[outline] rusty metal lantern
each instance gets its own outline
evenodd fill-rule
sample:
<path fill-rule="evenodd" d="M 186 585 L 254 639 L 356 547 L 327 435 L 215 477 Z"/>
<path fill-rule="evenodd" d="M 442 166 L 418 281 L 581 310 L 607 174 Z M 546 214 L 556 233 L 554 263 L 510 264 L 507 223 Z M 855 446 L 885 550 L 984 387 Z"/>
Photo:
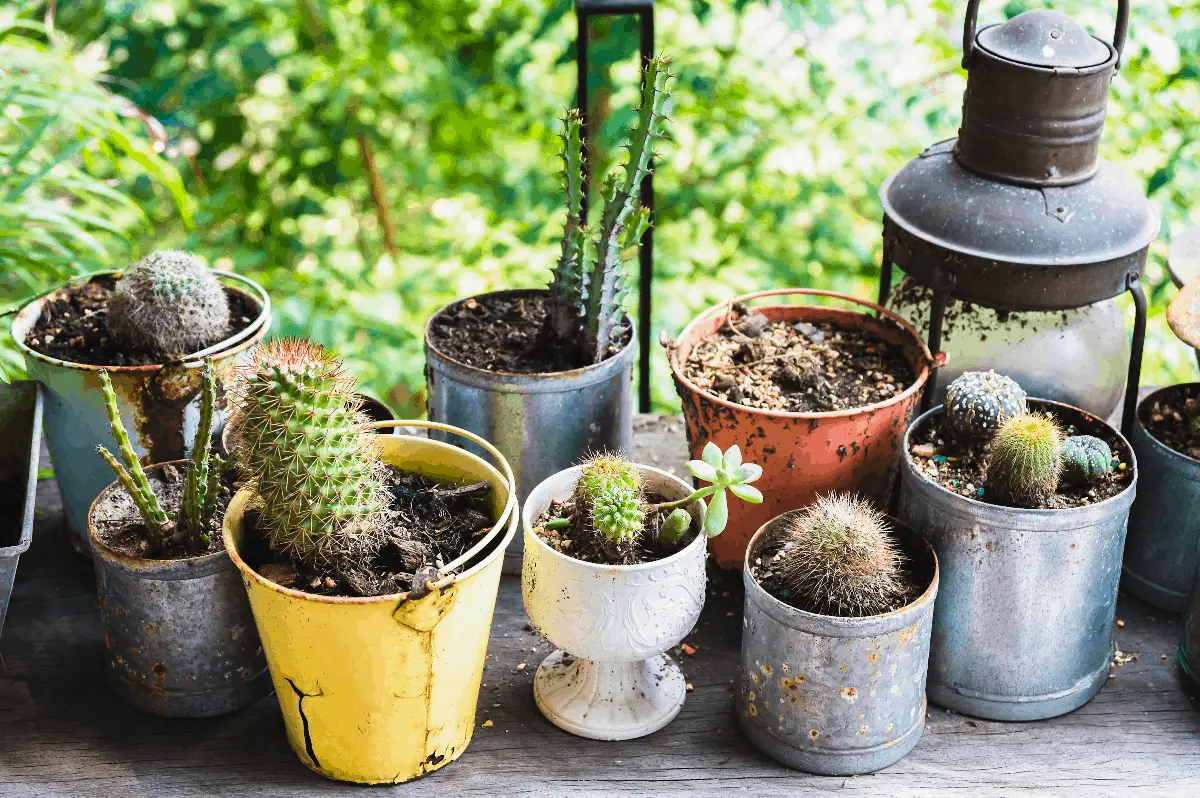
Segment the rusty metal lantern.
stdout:
<path fill-rule="evenodd" d="M 1051 311 L 1082 307 L 1129 291 L 1134 297 L 1136 315 L 1126 389 L 1122 429 L 1129 433 L 1136 402 L 1146 322 L 1146 300 L 1140 284 L 1149 246 L 1158 234 L 1159 220 L 1137 181 L 1097 155 L 1111 79 L 1119 65 L 1128 23 L 1128 0 L 1120 0 L 1112 45 L 1091 34 L 1063 14 L 1048 9 L 1025 12 L 1004 23 L 975 30 L 979 0 L 969 0 L 964 27 L 963 64 L 968 73 L 959 137 L 933 145 L 884 182 L 880 192 L 884 213 L 884 244 L 880 291 L 881 305 L 890 294 L 893 264 L 932 290 L 928 348 L 939 352 L 945 306 L 952 298 L 1003 311 Z M 925 389 L 924 406 L 928 407 L 936 391 L 936 374 Z"/>

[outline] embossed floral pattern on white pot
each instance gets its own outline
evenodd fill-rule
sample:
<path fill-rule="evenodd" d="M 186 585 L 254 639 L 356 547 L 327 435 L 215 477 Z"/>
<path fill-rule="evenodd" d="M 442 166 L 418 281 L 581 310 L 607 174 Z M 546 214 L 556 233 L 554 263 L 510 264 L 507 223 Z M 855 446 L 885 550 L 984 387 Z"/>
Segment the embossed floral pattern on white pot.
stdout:
<path fill-rule="evenodd" d="M 702 532 L 683 550 L 660 561 L 628 566 L 602 565 L 580 561 L 552 549 L 533 532 L 533 522 L 554 501 L 570 498 L 582 468 L 577 466 L 551 476 L 532 490 L 523 508 L 525 551 L 522 582 L 525 607 L 533 625 L 559 649 L 542 662 L 535 677 L 534 692 L 538 707 L 551 722 L 572 733 L 593 739 L 616 740 L 640 737 L 662 728 L 680 712 L 686 692 L 685 678 L 678 666 L 664 652 L 682 640 L 698 619 L 704 601 L 706 540 Z M 659 469 L 637 465 L 647 491 L 675 501 L 693 492 L 685 482 Z M 699 526 L 703 519 L 704 504 L 698 500 L 687 508 Z"/>

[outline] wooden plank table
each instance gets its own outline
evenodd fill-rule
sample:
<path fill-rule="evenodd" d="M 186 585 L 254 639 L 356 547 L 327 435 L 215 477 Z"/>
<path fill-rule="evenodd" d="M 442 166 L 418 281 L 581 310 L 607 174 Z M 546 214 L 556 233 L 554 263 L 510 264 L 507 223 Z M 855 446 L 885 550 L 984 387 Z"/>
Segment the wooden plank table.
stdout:
<path fill-rule="evenodd" d="M 1045 795 L 1130 796 L 1200 796 L 1200 716 L 1183 687 L 1174 662 L 1180 619 L 1122 594 L 1119 606 L 1118 648 L 1138 658 L 1118 668 L 1096 700 L 1066 717 L 1035 723 L 1000 723 L 976 720 L 931 707 L 925 736 L 910 756 L 879 774 L 850 778 L 813 777 L 783 768 L 755 751 L 739 734 L 732 710 L 732 685 L 737 674 L 741 608 L 737 579 L 713 580 L 700 624 L 687 639 L 697 649 L 692 657 L 675 652 L 694 688 L 678 720 L 643 740 L 615 743 L 587 741 L 558 730 L 537 713 L 531 688 L 534 670 L 552 648 L 531 632 L 521 603 L 519 579 L 506 576 L 501 584 L 473 742 L 459 761 L 414 783 L 376 790 L 375 794 L 414 796 L 656 796 L 728 792 L 758 795 L 984 796 Z M 93 797 L 245 795 L 300 796 L 360 793 L 365 789 L 331 783 L 304 768 L 288 747 L 274 696 L 232 716 L 200 721 L 158 719 L 126 707 L 107 689 L 103 673 L 101 637 L 91 564 L 69 550 L 56 485 L 41 483 L 33 548 L 21 560 L 7 625 L 0 640 L 0 795 Z M 685 451 L 679 418 L 639 417 L 635 435 L 638 460 L 665 466 L 678 464 Z"/>

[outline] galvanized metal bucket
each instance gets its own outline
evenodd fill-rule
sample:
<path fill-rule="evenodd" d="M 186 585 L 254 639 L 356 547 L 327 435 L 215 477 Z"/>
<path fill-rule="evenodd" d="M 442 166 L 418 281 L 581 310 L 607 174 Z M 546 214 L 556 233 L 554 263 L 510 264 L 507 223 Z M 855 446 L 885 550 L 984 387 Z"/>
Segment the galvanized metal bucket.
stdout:
<path fill-rule="evenodd" d="M 455 361 L 430 343 L 430 328 L 435 318 L 455 306 L 458 301 L 439 310 L 427 324 L 425 333 L 426 375 L 429 420 L 457 426 L 492 442 L 511 464 L 516 476 L 519 502 L 523 503 L 532 489 L 548 477 L 580 462 L 587 455 L 605 450 L 628 457 L 632 452 L 632 365 L 637 350 L 635 333 L 622 351 L 599 364 L 564 372 L 533 374 L 491 372 Z M 504 574 L 520 574 L 523 538 L 517 535 L 505 555 Z M 502 296 L 533 296 L 544 292 L 532 290 L 509 290 L 480 295 L 477 299 Z M 433 432 L 430 437 L 460 445 L 478 455 L 484 454 L 479 447 Z"/>
<path fill-rule="evenodd" d="M 938 560 L 929 544 L 906 525 L 890 519 L 914 578 L 928 585 L 918 598 L 899 610 L 881 615 L 853 618 L 826 616 L 799 610 L 773 597 L 757 583 L 749 568 L 772 537 L 798 510 L 780 515 L 760 528 L 750 541 L 744 560 L 745 603 L 737 716 L 743 732 L 757 748 L 787 766 L 821 775 L 851 775 L 875 772 L 900 760 L 919 742 L 925 726 L 926 705 L 925 686 L 935 599 L 939 588 Z"/>
<path fill-rule="evenodd" d="M 180 362 L 164 365 L 104 367 L 68 362 L 36 352 L 24 343 L 49 297 L 39 297 L 21 308 L 12 325 L 12 338 L 23 353 L 30 378 L 42 382 L 45 392 L 45 434 L 63 501 L 65 518 L 75 550 L 88 553 L 87 512 L 95 497 L 112 481 L 112 474 L 95 452 L 97 444 L 114 448 L 97 374 L 102 368 L 109 371 L 120 413 L 137 454 L 150 462 L 165 462 L 189 456 L 198 426 L 201 383 L 199 373 L 205 356 L 213 358 L 218 386 L 218 417 L 224 419 L 225 386 L 232 380 L 238 357 L 264 338 L 270 321 L 270 300 L 261 287 L 239 274 L 219 273 L 221 280 L 232 280 L 250 288 L 261 312 L 251 325 L 236 336 Z"/>
<path fill-rule="evenodd" d="M 110 685 L 124 699 L 140 710 L 167 717 L 208 717 L 224 714 L 252 704 L 271 692 L 272 688 L 264 654 L 238 572 L 225 551 L 179 560 L 147 560 L 123 554 L 109 547 L 96 535 L 92 515 L 124 489 L 115 481 L 98 496 L 87 516 L 106 651 L 106 671 Z M 166 463 L 147 468 L 148 474 L 161 470 Z M 181 470 L 187 467 L 187 460 L 172 463 Z"/>
<path fill-rule="evenodd" d="M 1138 481 L 1136 460 L 1127 442 L 1102 420 L 1077 408 L 1043 400 L 1029 400 L 1030 408 L 1049 412 L 1085 433 L 1097 431 L 1120 442 L 1117 453 L 1135 472 L 1129 486 L 1118 495 L 1097 504 L 1071 509 L 1020 509 L 992 505 L 952 493 L 919 474 L 908 456 L 914 430 L 942 412 L 938 406 L 915 420 L 905 435 L 898 516 L 931 539 L 941 566 L 941 585 L 935 611 L 928 693 L 933 702 L 967 715 L 1002 721 L 1035 720 L 1064 714 L 1088 702 L 1104 686 L 1114 648 L 1111 638 L 1127 519 Z"/>
<path fill-rule="evenodd" d="M 1147 396 L 1139 403 L 1131 440 L 1140 468 L 1140 488 L 1129 517 L 1129 527 L 1124 559 L 1122 585 L 1129 592 L 1155 606 L 1174 612 L 1183 612 L 1200 560 L 1200 461 L 1172 449 L 1150 435 L 1145 426 L 1151 405 L 1169 394 L 1183 398 L 1200 396 L 1200 382 L 1160 388 Z"/>
<path fill-rule="evenodd" d="M 19 508 L 15 524 L 8 528 L 0 528 L 0 632 L 2 632 L 20 555 L 29 548 L 32 536 L 40 453 L 43 396 L 38 384 L 30 381 L 19 381 L 9 384 L 0 383 L 0 441 L 11 442 L 0 450 L 0 490 L 10 493 L 2 500 L 11 507 Z"/>

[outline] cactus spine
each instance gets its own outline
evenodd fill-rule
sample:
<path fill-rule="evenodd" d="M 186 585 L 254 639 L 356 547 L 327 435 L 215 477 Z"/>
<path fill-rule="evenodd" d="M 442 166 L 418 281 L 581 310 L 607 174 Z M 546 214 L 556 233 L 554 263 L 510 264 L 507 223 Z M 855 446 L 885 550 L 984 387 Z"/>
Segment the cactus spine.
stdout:
<path fill-rule="evenodd" d="M 586 513 L 592 527 L 616 544 L 636 541 L 642 532 L 645 516 L 645 509 L 640 474 L 632 464 L 618 457 L 601 455 L 589 459 L 581 472 L 575 491 L 576 506 Z"/>
<path fill-rule="evenodd" d="M 999 426 L 986 455 L 985 483 L 988 489 L 995 491 L 1001 499 L 1020 506 L 1038 507 L 1044 505 L 1056 490 L 1062 469 L 1062 449 L 1063 433 L 1053 419 L 1046 415 L 1037 413 L 1026 413 L 1006 420 Z"/>
<path fill-rule="evenodd" d="M 946 421 L 952 432 L 964 441 L 985 440 L 1007 419 L 1027 411 L 1026 394 L 1016 382 L 1008 377 L 990 370 L 986 372 L 965 372 L 949 384 L 943 407 Z"/>
<path fill-rule="evenodd" d="M 178 251 L 161 251 L 152 253 L 127 270 L 117 283 L 107 307 L 107 326 L 114 336 L 127 346 L 149 350 L 161 355 L 182 355 L 191 353 L 220 339 L 227 330 L 230 318 L 229 301 L 215 274 L 193 255 Z"/>
<path fill-rule="evenodd" d="M 294 563 L 321 571 L 343 572 L 361 569 L 385 541 L 391 521 L 390 495 L 382 480 L 384 465 L 379 461 L 372 436 L 363 429 L 368 420 L 360 411 L 361 399 L 354 394 L 354 380 L 345 375 L 342 362 L 319 346 L 300 339 L 274 340 L 257 348 L 248 366 L 243 369 L 236 387 L 236 411 L 231 423 L 234 456 L 243 477 L 261 500 L 261 523 L 273 548 L 291 556 Z"/>

